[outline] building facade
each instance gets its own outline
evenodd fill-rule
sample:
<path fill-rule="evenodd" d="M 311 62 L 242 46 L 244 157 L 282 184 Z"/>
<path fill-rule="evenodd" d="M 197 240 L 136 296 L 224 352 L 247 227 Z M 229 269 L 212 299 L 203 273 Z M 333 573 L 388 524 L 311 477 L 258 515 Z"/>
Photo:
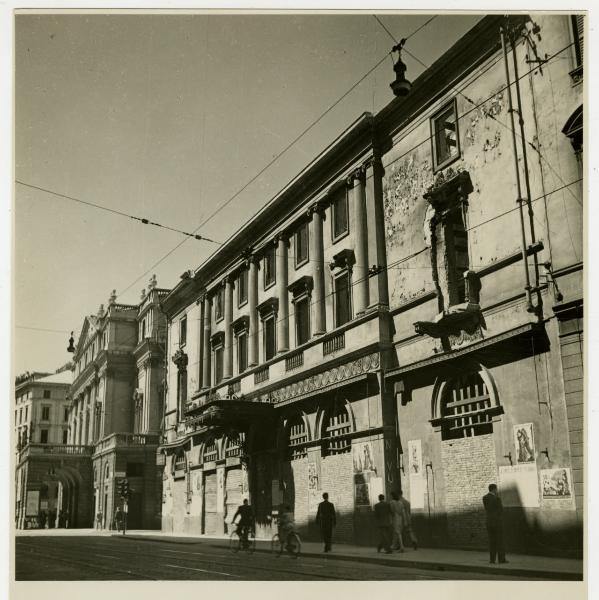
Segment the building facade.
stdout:
<path fill-rule="evenodd" d="M 490 483 L 498 483 L 505 505 L 509 549 L 533 552 L 581 552 L 583 496 L 582 295 L 582 64 L 583 18 L 570 15 L 520 16 L 507 19 L 487 16 L 414 81 L 409 96 L 395 100 L 376 115 L 365 113 L 199 268 L 185 273 L 163 303 L 168 325 L 162 523 L 163 530 L 207 534 L 226 533 L 236 506 L 247 496 L 255 510 L 259 535 L 271 535 L 273 512 L 285 504 L 292 506 L 300 535 L 317 537 L 314 520 L 321 493 L 327 490 L 338 511 L 337 541 L 371 543 L 376 495 L 402 489 L 411 502 L 417 534 L 425 544 L 482 547 L 486 542 L 481 499 Z"/>
<path fill-rule="evenodd" d="M 68 401 L 63 407 L 62 439 L 57 439 L 40 450 L 30 443 L 22 445 L 18 462 L 36 465 L 36 473 L 34 480 L 55 488 L 57 511 L 63 515 L 61 526 L 113 529 L 115 510 L 122 502 L 117 492 L 118 483 L 126 478 L 129 483 L 128 526 L 133 529 L 160 529 L 161 485 L 162 469 L 156 463 L 156 452 L 160 439 L 164 386 L 164 343 L 166 335 L 166 321 L 159 304 L 169 291 L 158 288 L 154 276 L 137 305 L 117 304 L 115 292 L 110 296 L 106 310 L 102 305 L 96 315 L 87 316 L 84 320 L 73 357 L 73 370 L 68 373 L 73 383 L 68 388 Z"/>
<path fill-rule="evenodd" d="M 72 372 L 68 367 L 53 374 L 36 372 L 23 374 L 15 379 L 15 420 L 14 435 L 18 460 L 21 450 L 28 446 L 30 452 L 40 454 L 50 445 L 66 443 L 68 432 L 69 405 L 68 394 L 72 379 Z M 46 483 L 29 477 L 31 465 L 26 461 L 16 465 L 16 522 L 20 527 L 39 525 L 40 521 L 52 528 L 56 525 L 57 510 L 56 502 L 57 496 L 56 484 Z"/>

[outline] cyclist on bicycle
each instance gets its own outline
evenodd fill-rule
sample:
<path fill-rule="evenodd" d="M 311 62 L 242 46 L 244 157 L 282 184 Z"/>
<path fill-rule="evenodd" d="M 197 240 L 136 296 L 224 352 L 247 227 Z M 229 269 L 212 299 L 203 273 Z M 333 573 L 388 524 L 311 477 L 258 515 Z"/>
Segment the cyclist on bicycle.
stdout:
<path fill-rule="evenodd" d="M 289 505 L 285 505 L 278 518 L 278 531 L 281 548 L 284 546 L 287 551 L 291 550 L 288 539 L 290 534 L 294 532 L 295 526 L 294 519 L 294 515 Z"/>
<path fill-rule="evenodd" d="M 237 524 L 236 532 L 242 542 L 242 547 L 246 550 L 249 546 L 248 535 L 254 524 L 254 518 L 253 511 L 247 499 L 243 499 L 243 504 L 239 506 L 232 520 L 233 525 L 237 516 L 241 516 Z"/>

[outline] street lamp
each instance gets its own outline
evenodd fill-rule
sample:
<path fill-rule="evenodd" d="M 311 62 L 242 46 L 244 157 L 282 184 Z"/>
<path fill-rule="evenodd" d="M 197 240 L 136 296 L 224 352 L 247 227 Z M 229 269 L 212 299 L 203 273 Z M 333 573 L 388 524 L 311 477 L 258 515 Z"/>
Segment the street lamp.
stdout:
<path fill-rule="evenodd" d="M 408 95 L 412 86 L 411 82 L 405 78 L 406 66 L 401 59 L 401 51 L 406 41 L 407 40 L 403 39 L 392 48 L 392 52 L 398 52 L 398 58 L 394 65 L 394 69 L 396 78 L 390 85 L 393 92 L 396 97 L 404 97 Z"/>

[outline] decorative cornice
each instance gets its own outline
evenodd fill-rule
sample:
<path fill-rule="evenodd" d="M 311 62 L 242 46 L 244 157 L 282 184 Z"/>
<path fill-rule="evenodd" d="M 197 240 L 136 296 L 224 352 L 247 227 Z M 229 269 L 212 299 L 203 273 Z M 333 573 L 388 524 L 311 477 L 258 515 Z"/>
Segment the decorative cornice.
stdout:
<path fill-rule="evenodd" d="M 351 269 L 355 261 L 355 257 L 354 253 L 352 249 L 345 249 L 334 255 L 332 260 L 329 264 L 330 269 L 333 270 L 336 268 L 343 269 Z"/>
<path fill-rule="evenodd" d="M 244 331 L 249 331 L 249 318 L 246 314 L 236 319 L 232 324 L 233 329 L 236 334 L 238 334 Z"/>
<path fill-rule="evenodd" d="M 188 362 L 188 358 L 187 354 L 180 349 L 178 349 L 172 357 L 172 361 L 177 367 L 179 371 L 186 369 Z"/>
<path fill-rule="evenodd" d="M 316 213 L 323 217 L 325 213 L 326 207 L 325 203 L 320 200 L 316 202 L 309 206 L 306 213 L 308 217 L 312 217 Z"/>
<path fill-rule="evenodd" d="M 294 296 L 298 296 L 304 293 L 310 294 L 313 288 L 313 278 L 310 276 L 303 276 L 291 283 L 288 287 L 288 291 Z"/>
<path fill-rule="evenodd" d="M 257 306 L 257 310 L 262 317 L 266 316 L 272 313 L 278 313 L 278 299 L 275 297 L 269 297 Z"/>

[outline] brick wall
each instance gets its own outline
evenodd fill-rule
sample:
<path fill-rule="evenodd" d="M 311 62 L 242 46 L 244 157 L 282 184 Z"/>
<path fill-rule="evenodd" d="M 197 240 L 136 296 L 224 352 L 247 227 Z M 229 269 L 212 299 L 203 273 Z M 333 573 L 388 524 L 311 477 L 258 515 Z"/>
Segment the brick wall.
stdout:
<path fill-rule="evenodd" d="M 451 545 L 462 546 L 485 547 L 487 542 L 485 516 L 482 498 L 488 490 L 488 485 L 497 481 L 497 468 L 493 435 L 489 434 L 441 442 L 441 455 L 445 485 L 445 509 L 447 516 L 448 540 Z"/>
<path fill-rule="evenodd" d="M 342 542 L 353 543 L 354 539 L 354 501 L 353 478 L 353 465 L 351 453 L 344 453 L 323 458 L 321 464 L 321 491 L 329 493 L 330 499 L 335 505 L 337 513 L 337 524 L 334 535 L 336 541 Z"/>

